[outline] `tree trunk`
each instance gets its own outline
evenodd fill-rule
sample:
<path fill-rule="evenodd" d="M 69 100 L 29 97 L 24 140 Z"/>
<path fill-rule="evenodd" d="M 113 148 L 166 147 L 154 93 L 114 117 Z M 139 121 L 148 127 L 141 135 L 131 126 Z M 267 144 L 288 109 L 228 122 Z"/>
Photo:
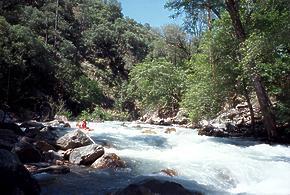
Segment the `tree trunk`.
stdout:
<path fill-rule="evenodd" d="M 253 60 L 252 62 L 251 62 L 247 64 L 247 68 L 249 72 L 253 72 L 250 76 L 257 96 L 263 117 L 263 122 L 268 134 L 268 140 L 272 140 L 277 138 L 277 133 L 276 122 L 274 118 L 274 115 L 271 108 L 271 103 L 270 103 L 268 95 L 262 82 L 260 74 L 256 71 L 250 71 L 256 69 L 256 65 Z M 244 43 L 246 39 L 246 34 L 240 18 L 238 7 L 238 4 L 236 0 L 225 0 L 226 7 L 228 11 L 232 21 L 232 24 L 234 28 L 236 36 L 240 43 Z"/>
<path fill-rule="evenodd" d="M 256 130 L 254 128 L 255 120 L 253 108 L 252 104 L 250 100 L 250 98 L 249 91 L 247 89 L 245 84 L 244 83 L 243 81 L 243 85 L 242 87 L 244 92 L 244 96 L 245 96 L 248 107 L 250 111 L 251 122 L 252 128 L 253 126 L 252 130 Z"/>
<path fill-rule="evenodd" d="M 46 28 L 45 33 L 45 42 L 47 45 L 48 41 L 48 16 L 46 16 L 45 23 Z"/>
<path fill-rule="evenodd" d="M 55 17 L 55 21 L 54 36 L 54 47 L 56 47 L 57 37 L 58 22 L 58 14 L 59 0 L 56 0 L 56 4 Z"/>

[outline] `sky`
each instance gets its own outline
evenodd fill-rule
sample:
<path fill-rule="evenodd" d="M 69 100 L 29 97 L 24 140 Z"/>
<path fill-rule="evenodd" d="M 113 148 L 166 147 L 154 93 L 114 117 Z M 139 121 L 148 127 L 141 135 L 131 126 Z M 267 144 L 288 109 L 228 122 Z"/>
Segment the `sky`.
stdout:
<path fill-rule="evenodd" d="M 174 13 L 164 8 L 164 6 L 166 2 L 166 0 L 119 0 L 122 6 L 123 12 L 124 15 L 129 17 L 137 21 L 138 22 L 143 24 L 148 23 L 153 27 L 159 27 L 169 23 L 182 24 L 182 19 L 178 18 L 179 19 L 171 19 L 170 16 Z"/>

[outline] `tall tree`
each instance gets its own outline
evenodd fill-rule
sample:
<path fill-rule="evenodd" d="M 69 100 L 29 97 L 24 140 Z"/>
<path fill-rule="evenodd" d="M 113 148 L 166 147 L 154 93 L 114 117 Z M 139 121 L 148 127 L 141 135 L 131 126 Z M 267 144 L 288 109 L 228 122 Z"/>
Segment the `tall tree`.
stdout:
<path fill-rule="evenodd" d="M 256 64 L 254 60 L 250 60 L 246 65 L 255 90 L 263 116 L 264 125 L 267 131 L 269 140 L 270 139 L 276 139 L 278 135 L 277 132 L 276 124 L 274 115 L 272 110 L 272 106 L 267 92 L 261 78 L 261 76 L 257 69 Z M 244 26 L 242 25 L 241 18 L 239 12 L 238 5 L 239 7 L 238 1 L 234 0 L 225 0 L 225 2 L 226 8 L 231 18 L 233 27 L 237 38 L 240 42 L 240 44 L 243 44 L 246 40 L 247 37 Z"/>
<path fill-rule="evenodd" d="M 263 117 L 264 125 L 267 131 L 269 139 L 273 139 L 277 138 L 277 131 L 275 119 L 272 109 L 271 103 L 269 99 L 268 94 L 262 81 L 262 79 L 255 62 L 255 58 L 247 61 L 245 65 L 248 73 L 250 73 L 250 77 L 254 87 L 259 103 L 262 113 Z M 236 38 L 240 44 L 240 49 L 242 49 L 246 41 L 248 36 L 242 23 L 242 20 L 240 15 L 240 11 L 239 2 L 241 1 L 235 0 L 225 0 L 223 1 L 211 1 L 217 4 L 213 4 L 221 8 L 225 8 L 229 15 L 230 15 L 232 26 L 234 30 Z M 184 11 L 187 15 L 191 15 L 195 22 L 198 20 L 199 13 L 211 9 L 215 14 L 215 7 L 213 6 L 209 8 L 209 1 L 197 1 L 175 0 L 170 0 L 167 4 L 167 6 L 180 12 L 180 11 Z M 240 61 L 243 61 L 244 56 L 240 55 Z M 253 114 L 251 113 L 251 114 L 253 118 Z"/>

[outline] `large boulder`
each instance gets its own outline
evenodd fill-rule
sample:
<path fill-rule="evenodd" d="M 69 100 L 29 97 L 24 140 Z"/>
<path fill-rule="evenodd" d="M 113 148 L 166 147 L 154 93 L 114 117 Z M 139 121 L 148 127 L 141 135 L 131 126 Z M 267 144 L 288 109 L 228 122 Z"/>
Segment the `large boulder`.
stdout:
<path fill-rule="evenodd" d="M 41 158 L 41 156 L 40 151 L 36 149 L 34 145 L 23 140 L 20 140 L 19 142 L 15 144 L 14 148 L 12 150 L 13 153 L 17 154 L 17 155 L 22 163 L 29 163 L 40 162 Z"/>
<path fill-rule="evenodd" d="M 45 141 L 41 140 L 37 141 L 34 143 L 34 146 L 38 149 L 43 152 L 46 152 L 50 150 L 56 151 L 56 150 L 53 146 L 49 144 Z"/>
<path fill-rule="evenodd" d="M 55 130 L 56 129 L 50 126 L 49 126 L 42 128 L 37 134 L 34 139 L 46 141 L 48 144 L 55 145 L 58 138 L 58 135 L 54 132 Z"/>
<path fill-rule="evenodd" d="M 57 138 L 56 145 L 59 146 L 62 150 L 66 150 L 72 148 L 76 148 L 93 144 L 93 142 L 85 133 L 80 130 L 76 130 L 68 133 L 58 139 Z"/>
<path fill-rule="evenodd" d="M 18 136 L 12 131 L 8 129 L 0 129 L 0 149 L 4 149 L 11 150 L 18 141 Z"/>
<path fill-rule="evenodd" d="M 95 161 L 91 166 L 92 167 L 98 169 L 103 169 L 114 168 L 112 169 L 121 168 L 125 168 L 125 163 L 120 157 L 113 153 L 109 153 L 104 155 L 103 156 Z"/>
<path fill-rule="evenodd" d="M 6 150 L 0 149 L 0 186 L 1 194 L 29 194 L 33 195 L 36 194 L 40 194 L 40 188 L 37 182 L 32 178 L 30 174 L 27 170 L 19 160 L 16 155 Z"/>
<path fill-rule="evenodd" d="M 214 127 L 214 126 L 209 125 L 207 126 L 206 126 L 200 129 L 198 129 L 198 135 L 214 136 L 215 137 L 229 137 L 228 131 L 227 133 L 224 129 Z"/>
<path fill-rule="evenodd" d="M 90 165 L 93 163 L 104 154 L 104 148 L 101 146 L 96 144 L 92 144 L 92 145 L 85 146 L 73 149 L 69 157 L 69 161 L 74 164 L 83 165 Z"/>
<path fill-rule="evenodd" d="M 168 181 L 162 181 L 155 179 L 149 179 L 135 184 L 131 184 L 125 188 L 116 192 L 111 194 L 118 195 L 137 195 L 135 194 L 142 195 L 156 195 L 154 194 L 163 195 L 169 195 L 167 194 L 174 195 L 191 195 L 196 194 L 194 195 L 199 195 L 202 193 L 196 192 L 192 192 L 186 189 L 180 184 L 174 182 Z"/>

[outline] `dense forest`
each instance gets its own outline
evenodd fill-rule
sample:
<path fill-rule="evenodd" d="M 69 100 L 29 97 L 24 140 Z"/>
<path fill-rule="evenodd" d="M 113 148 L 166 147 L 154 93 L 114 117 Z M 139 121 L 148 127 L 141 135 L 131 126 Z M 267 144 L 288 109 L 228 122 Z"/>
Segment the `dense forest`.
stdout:
<path fill-rule="evenodd" d="M 233 105 L 238 97 L 246 101 L 251 112 L 252 122 L 255 122 L 252 106 L 253 102 L 258 101 L 264 121 L 264 125 L 270 139 L 274 139 L 279 136 L 278 127 L 287 125 L 290 121 L 290 2 L 286 0 L 197 0 L 193 1 L 175 0 L 168 0 L 164 7 L 176 13 L 171 17 L 184 17 L 184 26 L 169 24 L 160 28 L 153 28 L 148 24 L 142 25 L 131 19 L 123 16 L 121 4 L 115 0 L 0 0 L 0 109 L 16 113 L 22 118 L 40 117 L 41 120 L 57 114 L 64 114 L 68 116 L 77 116 L 92 120 L 99 119 L 108 120 L 112 119 L 125 120 L 135 119 L 151 111 L 157 111 L 165 115 L 175 115 L 180 108 L 186 109 L 192 122 L 213 117 L 227 105 Z"/>

